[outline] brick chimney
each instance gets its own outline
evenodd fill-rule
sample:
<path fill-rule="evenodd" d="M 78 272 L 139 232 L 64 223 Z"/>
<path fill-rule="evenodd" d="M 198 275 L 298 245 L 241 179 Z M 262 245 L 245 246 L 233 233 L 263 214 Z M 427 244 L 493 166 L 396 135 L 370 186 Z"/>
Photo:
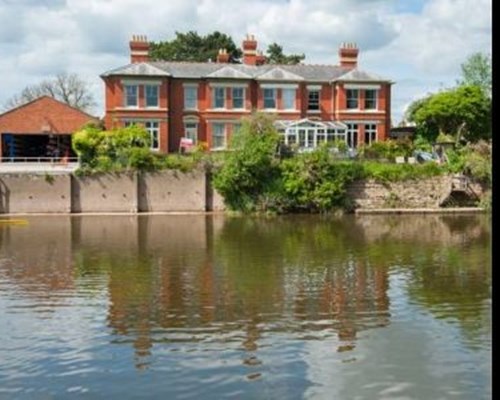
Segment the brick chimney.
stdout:
<path fill-rule="evenodd" d="M 357 59 L 359 51 L 355 43 L 342 43 L 339 49 L 339 56 L 340 66 L 346 68 L 353 69 L 357 67 Z"/>
<path fill-rule="evenodd" d="M 250 65 L 261 65 L 265 63 L 266 59 L 262 52 L 257 51 L 257 42 L 254 37 L 254 35 L 247 35 L 245 39 L 242 44 L 243 54 L 243 64 Z"/>
<path fill-rule="evenodd" d="M 145 35 L 133 35 L 129 43 L 130 49 L 131 63 L 147 62 L 150 60 L 149 53 L 149 43 Z"/>
<path fill-rule="evenodd" d="M 225 48 L 223 49 L 219 49 L 219 50 L 216 61 L 218 62 L 216 63 L 228 63 L 229 61 L 230 55 L 228 54 L 226 49 Z"/>

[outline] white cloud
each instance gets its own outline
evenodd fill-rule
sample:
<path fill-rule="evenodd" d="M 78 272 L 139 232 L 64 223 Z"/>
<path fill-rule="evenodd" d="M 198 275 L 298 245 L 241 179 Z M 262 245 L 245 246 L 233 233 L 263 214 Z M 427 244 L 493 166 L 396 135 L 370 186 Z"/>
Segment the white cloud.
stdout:
<path fill-rule="evenodd" d="M 270 43 L 277 42 L 289 53 L 306 53 L 306 62 L 329 64 L 338 63 L 337 50 L 340 42 L 356 42 L 360 48 L 360 67 L 394 80 L 393 93 L 393 121 L 398 122 L 405 105 L 416 97 L 452 84 L 459 77 L 460 65 L 473 51 L 491 52 L 492 38 L 492 0 L 421 0 L 405 3 L 404 9 L 398 0 L 255 0 L 183 0 L 164 2 L 153 0 L 15 0 L 0 0 L 0 75 L 2 79 L 0 105 L 20 91 L 28 84 L 33 84 L 64 71 L 78 73 L 92 84 L 98 105 L 95 114 L 103 115 L 104 89 L 99 76 L 102 72 L 129 63 L 128 41 L 132 34 L 146 34 L 150 40 L 164 40 L 174 38 L 175 31 L 184 32 L 191 30 L 204 34 L 217 30 L 231 35 L 239 46 L 246 33 L 256 34 L 260 49 L 265 50 Z"/>

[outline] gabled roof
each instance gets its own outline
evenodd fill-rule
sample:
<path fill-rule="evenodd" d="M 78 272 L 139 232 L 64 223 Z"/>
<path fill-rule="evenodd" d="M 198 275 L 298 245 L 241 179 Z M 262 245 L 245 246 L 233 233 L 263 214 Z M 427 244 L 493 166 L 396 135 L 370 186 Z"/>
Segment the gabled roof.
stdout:
<path fill-rule="evenodd" d="M 260 74 L 255 77 L 256 80 L 263 81 L 303 81 L 304 79 L 303 77 L 296 74 L 290 71 L 287 71 L 280 67 L 275 67 L 271 69 Z"/>
<path fill-rule="evenodd" d="M 88 122 L 97 122 L 99 119 L 65 103 L 57 100 L 49 96 L 43 96 L 12 109 L 0 115 L 0 133 L 11 133 L 34 134 L 46 133 L 45 128 L 49 133 L 60 134 L 70 134 L 79 129 Z"/>
<path fill-rule="evenodd" d="M 337 78 L 332 80 L 337 81 L 351 81 L 368 82 L 372 81 L 383 82 L 388 82 L 389 80 L 379 75 L 360 70 L 356 68 L 357 69 L 353 69 Z"/>
<path fill-rule="evenodd" d="M 135 63 L 120 67 L 106 72 L 100 75 L 102 77 L 114 75 L 121 75 L 144 76 L 169 76 L 170 74 L 164 70 L 159 68 L 155 66 L 150 63 L 140 62 L 142 63 Z"/>
<path fill-rule="evenodd" d="M 100 77 L 115 76 L 170 76 L 176 78 L 196 79 L 209 78 L 254 79 L 261 81 L 296 81 L 319 82 L 346 81 L 360 81 L 389 82 L 389 80 L 377 75 L 356 69 L 352 70 L 335 65 L 318 65 L 308 64 L 280 65 L 266 64 L 257 66 L 241 64 L 229 64 L 210 62 L 180 62 L 155 61 L 151 62 L 131 64 L 103 73 Z"/>
<path fill-rule="evenodd" d="M 242 79 L 251 79 L 252 75 L 246 73 L 231 66 L 226 66 L 224 67 L 219 69 L 205 76 L 208 78 L 221 78 Z"/>

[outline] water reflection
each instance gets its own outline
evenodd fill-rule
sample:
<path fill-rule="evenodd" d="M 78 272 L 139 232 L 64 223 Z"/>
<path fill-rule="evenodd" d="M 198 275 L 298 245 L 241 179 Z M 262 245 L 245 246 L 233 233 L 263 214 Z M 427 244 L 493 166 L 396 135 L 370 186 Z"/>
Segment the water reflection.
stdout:
<path fill-rule="evenodd" d="M 49 321 L 61 306 L 78 315 L 85 306 L 104 317 L 95 326 L 109 329 L 105 337 L 88 335 L 89 349 L 95 353 L 108 345 L 133 349 L 132 365 L 138 370 L 167 370 L 185 385 L 194 376 L 201 377 L 200 362 L 221 378 L 219 391 L 227 394 L 241 385 L 228 378 L 232 374 L 244 375 L 249 382 L 270 380 L 279 368 L 288 386 L 271 390 L 276 395 L 299 397 L 331 386 L 332 377 L 322 376 L 316 360 L 322 354 L 324 367 L 335 361 L 358 364 L 370 353 L 383 354 L 366 345 L 384 331 L 388 336 L 426 310 L 435 322 L 441 320 L 459 332 L 458 341 L 468 349 L 488 352 L 490 348 L 491 235 L 490 220 L 488 216 L 350 216 L 342 217 L 300 216 L 272 218 L 237 218 L 194 216 L 158 216 L 32 217 L 28 226 L 0 226 L 0 300 L 11 324 L 16 324 L 16 313 L 31 313 Z M 0 369 L 0 381 L 18 366 L 13 362 Z M 342 392 L 344 385 L 336 382 L 338 395 L 351 396 L 353 392 Z M 165 364 L 166 351 L 177 364 Z M 25 339 L 29 345 L 38 338 L 34 334 Z M 194 382 L 188 394 L 193 396 L 198 389 Z M 401 385 L 403 394 L 412 386 Z"/>

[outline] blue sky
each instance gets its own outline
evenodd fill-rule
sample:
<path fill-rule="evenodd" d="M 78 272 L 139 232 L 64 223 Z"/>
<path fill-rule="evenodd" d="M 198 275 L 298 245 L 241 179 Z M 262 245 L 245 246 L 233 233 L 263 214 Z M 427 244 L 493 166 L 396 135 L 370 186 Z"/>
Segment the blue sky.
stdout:
<path fill-rule="evenodd" d="M 460 74 L 460 65 L 474 52 L 491 54 L 492 40 L 492 0 L 200 0 L 0 0 L 0 101 L 0 106 L 26 86 L 52 77 L 61 72 L 77 73 L 88 82 L 97 102 L 93 114 L 103 116 L 104 88 L 99 76 L 102 72 L 129 63 L 128 41 L 133 34 L 143 34 L 153 41 L 172 39 L 176 31 L 185 32 L 191 30 L 204 34 L 218 30 L 232 36 L 238 46 L 247 33 L 254 34 L 261 50 L 266 50 L 268 44 L 276 42 L 282 45 L 286 53 L 306 53 L 305 63 L 322 64 L 338 64 L 338 46 L 343 42 L 356 42 L 360 50 L 359 61 L 360 68 L 383 76 L 394 81 L 392 92 L 392 117 L 394 125 L 400 121 L 407 105 L 412 101 L 425 95 L 454 85 Z"/>

